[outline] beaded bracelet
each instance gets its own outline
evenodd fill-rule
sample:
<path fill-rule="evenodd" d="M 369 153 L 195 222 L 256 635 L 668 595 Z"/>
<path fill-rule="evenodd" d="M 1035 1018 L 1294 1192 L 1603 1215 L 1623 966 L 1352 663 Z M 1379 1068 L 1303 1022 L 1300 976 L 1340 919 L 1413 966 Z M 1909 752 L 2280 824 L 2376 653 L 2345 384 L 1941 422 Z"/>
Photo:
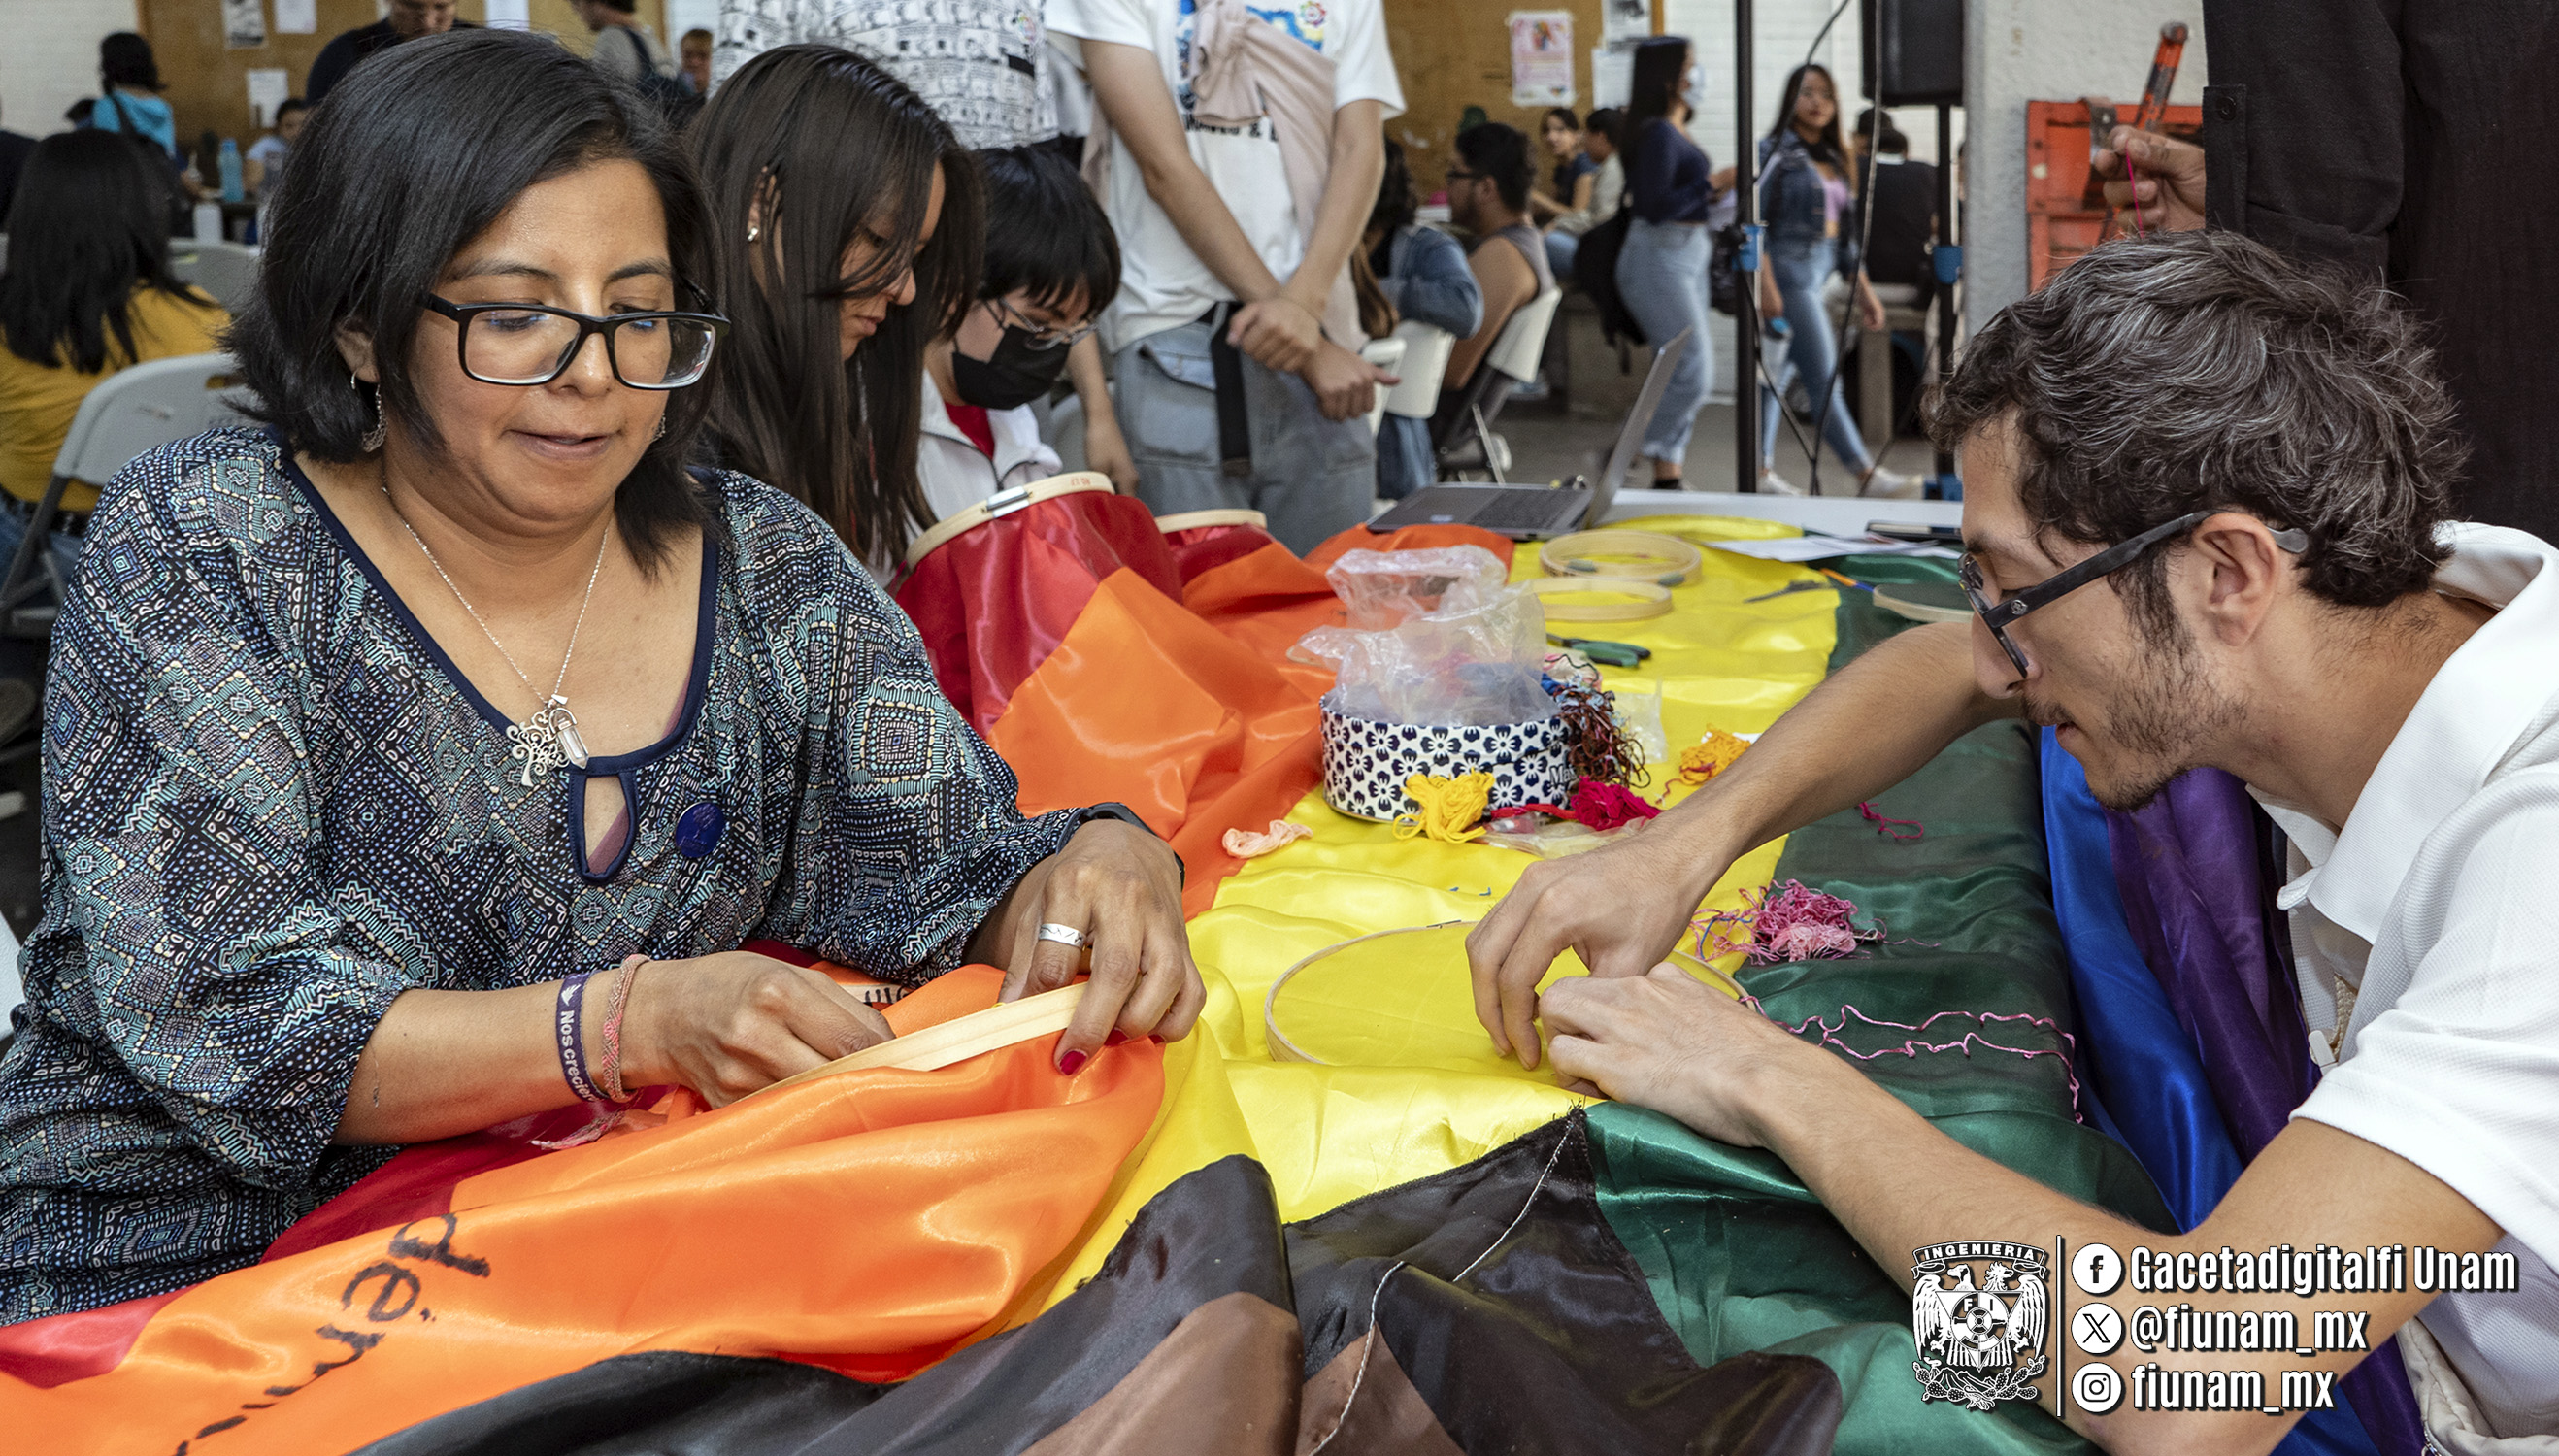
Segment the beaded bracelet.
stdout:
<path fill-rule="evenodd" d="M 618 1104 L 629 1101 L 632 1095 L 621 1081 L 621 1028 L 630 990 L 639 970 L 652 961 L 650 957 L 636 954 L 626 958 L 608 1003 L 608 1014 L 602 1031 L 603 1055 L 599 1081 L 608 1099 Z"/>
<path fill-rule="evenodd" d="M 582 1042 L 581 1017 L 583 994 L 590 972 L 579 972 L 564 979 L 560 986 L 555 1014 L 555 1041 L 564 1080 L 572 1092 L 579 1100 L 592 1102 L 605 1100 L 588 1073 Z"/>

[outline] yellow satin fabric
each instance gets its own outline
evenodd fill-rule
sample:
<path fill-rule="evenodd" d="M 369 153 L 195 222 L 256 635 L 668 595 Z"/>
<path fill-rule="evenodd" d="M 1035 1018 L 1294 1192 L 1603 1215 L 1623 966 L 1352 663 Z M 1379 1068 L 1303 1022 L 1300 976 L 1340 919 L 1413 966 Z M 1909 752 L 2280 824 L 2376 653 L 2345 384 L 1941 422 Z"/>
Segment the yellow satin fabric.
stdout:
<path fill-rule="evenodd" d="M 1272 1061 L 1263 1014 L 1270 987 L 1302 958 L 1373 932 L 1481 920 L 1533 861 L 1522 852 L 1481 844 L 1396 838 L 1393 827 L 1336 814 L 1312 792 L 1287 816 L 1314 833 L 1247 864 L 1222 884 L 1212 908 L 1190 921 L 1191 946 L 1209 992 L 1198 1034 L 1165 1050 L 1166 1099 L 1146 1140 L 1106 1199 L 1109 1208 L 1047 1295 L 1051 1304 L 1093 1274 L 1143 1203 L 1182 1175 L 1232 1153 L 1256 1157 L 1272 1173 L 1283 1220 L 1310 1218 L 1356 1197 L 1454 1167 L 1559 1116 L 1583 1099 L 1496 1055 L 1474 1016 L 1463 943 L 1467 925 L 1366 943 L 1315 962 L 1290 983 L 1278 1012 L 1290 1040 L 1323 1065 Z M 1834 594 L 1810 590 L 1754 604 L 1742 601 L 1816 573 L 1708 549 L 1698 581 L 1674 589 L 1674 611 L 1661 619 L 1558 631 L 1642 645 L 1654 653 L 1640 669 L 1602 669 L 1607 683 L 1662 691 L 1664 728 L 1674 751 L 1714 730 L 1758 732 L 1821 680 L 1834 641 Z M 1795 534 L 1770 522 L 1713 517 L 1660 517 L 1625 523 L 1698 541 Z M 1783 841 L 1738 860 L 1705 902 L 1714 909 L 1737 909 L 1740 892 L 1767 884 Z M 1686 797 L 1673 757 L 1643 792 L 1658 802 Z M 1518 553 L 1513 579 L 1539 573 L 1532 552 Z M 1581 972 L 1569 952 L 1547 978 Z"/>

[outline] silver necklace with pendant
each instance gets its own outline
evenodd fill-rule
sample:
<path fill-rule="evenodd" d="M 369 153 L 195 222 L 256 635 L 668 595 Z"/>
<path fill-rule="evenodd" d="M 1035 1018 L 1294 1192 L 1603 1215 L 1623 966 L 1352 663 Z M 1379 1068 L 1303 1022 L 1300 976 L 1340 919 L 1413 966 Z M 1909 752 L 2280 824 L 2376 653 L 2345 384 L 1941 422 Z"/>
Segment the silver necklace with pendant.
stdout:
<path fill-rule="evenodd" d="M 550 693 L 528 717 L 507 729 L 511 758 L 522 764 L 520 784 L 532 788 L 535 775 L 571 765 L 583 770 L 591 759 L 561 690 L 612 533 L 609 524 L 602 536 L 575 624 Z M 528 690 L 539 692 L 391 499 L 386 480 L 379 483 L 385 502 L 432 567 Z"/>

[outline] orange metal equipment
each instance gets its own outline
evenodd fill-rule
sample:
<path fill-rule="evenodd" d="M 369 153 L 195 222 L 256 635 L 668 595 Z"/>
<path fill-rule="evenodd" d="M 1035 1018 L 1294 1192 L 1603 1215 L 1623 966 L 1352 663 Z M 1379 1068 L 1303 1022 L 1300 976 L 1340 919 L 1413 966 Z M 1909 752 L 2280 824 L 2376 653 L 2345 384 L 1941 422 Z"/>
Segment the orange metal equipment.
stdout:
<path fill-rule="evenodd" d="M 2027 143 L 2030 288 L 2038 290 L 2053 272 L 2096 245 L 2106 221 L 2105 207 L 2089 205 L 2091 121 L 2086 101 L 2029 101 Z M 2200 144 L 2202 116 L 2199 105 L 2166 105 L 2159 130 L 2168 136 Z"/>

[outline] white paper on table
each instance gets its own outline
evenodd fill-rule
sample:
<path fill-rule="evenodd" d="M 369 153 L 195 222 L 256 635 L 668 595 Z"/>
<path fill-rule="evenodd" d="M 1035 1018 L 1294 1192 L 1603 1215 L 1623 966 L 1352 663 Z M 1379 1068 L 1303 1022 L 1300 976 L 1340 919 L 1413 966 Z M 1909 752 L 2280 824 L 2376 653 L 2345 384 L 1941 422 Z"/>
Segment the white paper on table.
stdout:
<path fill-rule="evenodd" d="M 257 126 L 261 128 L 273 127 L 276 109 L 290 96 L 289 71 L 281 68 L 249 69 L 245 73 L 247 97 Z"/>
<path fill-rule="evenodd" d="M 1936 544 L 1839 537 L 1809 532 L 1801 536 L 1759 539 L 1699 541 L 1701 545 L 1759 559 L 1795 563 L 1829 559 L 1849 555 L 1893 555 L 1932 559 L 1958 559 L 1961 553 Z"/>
<path fill-rule="evenodd" d="M 529 0 L 487 0 L 485 24 L 492 28 L 524 30 L 529 28 Z"/>
<path fill-rule="evenodd" d="M 317 0 L 274 0 L 274 31 L 279 34 L 315 34 L 317 29 Z"/>

